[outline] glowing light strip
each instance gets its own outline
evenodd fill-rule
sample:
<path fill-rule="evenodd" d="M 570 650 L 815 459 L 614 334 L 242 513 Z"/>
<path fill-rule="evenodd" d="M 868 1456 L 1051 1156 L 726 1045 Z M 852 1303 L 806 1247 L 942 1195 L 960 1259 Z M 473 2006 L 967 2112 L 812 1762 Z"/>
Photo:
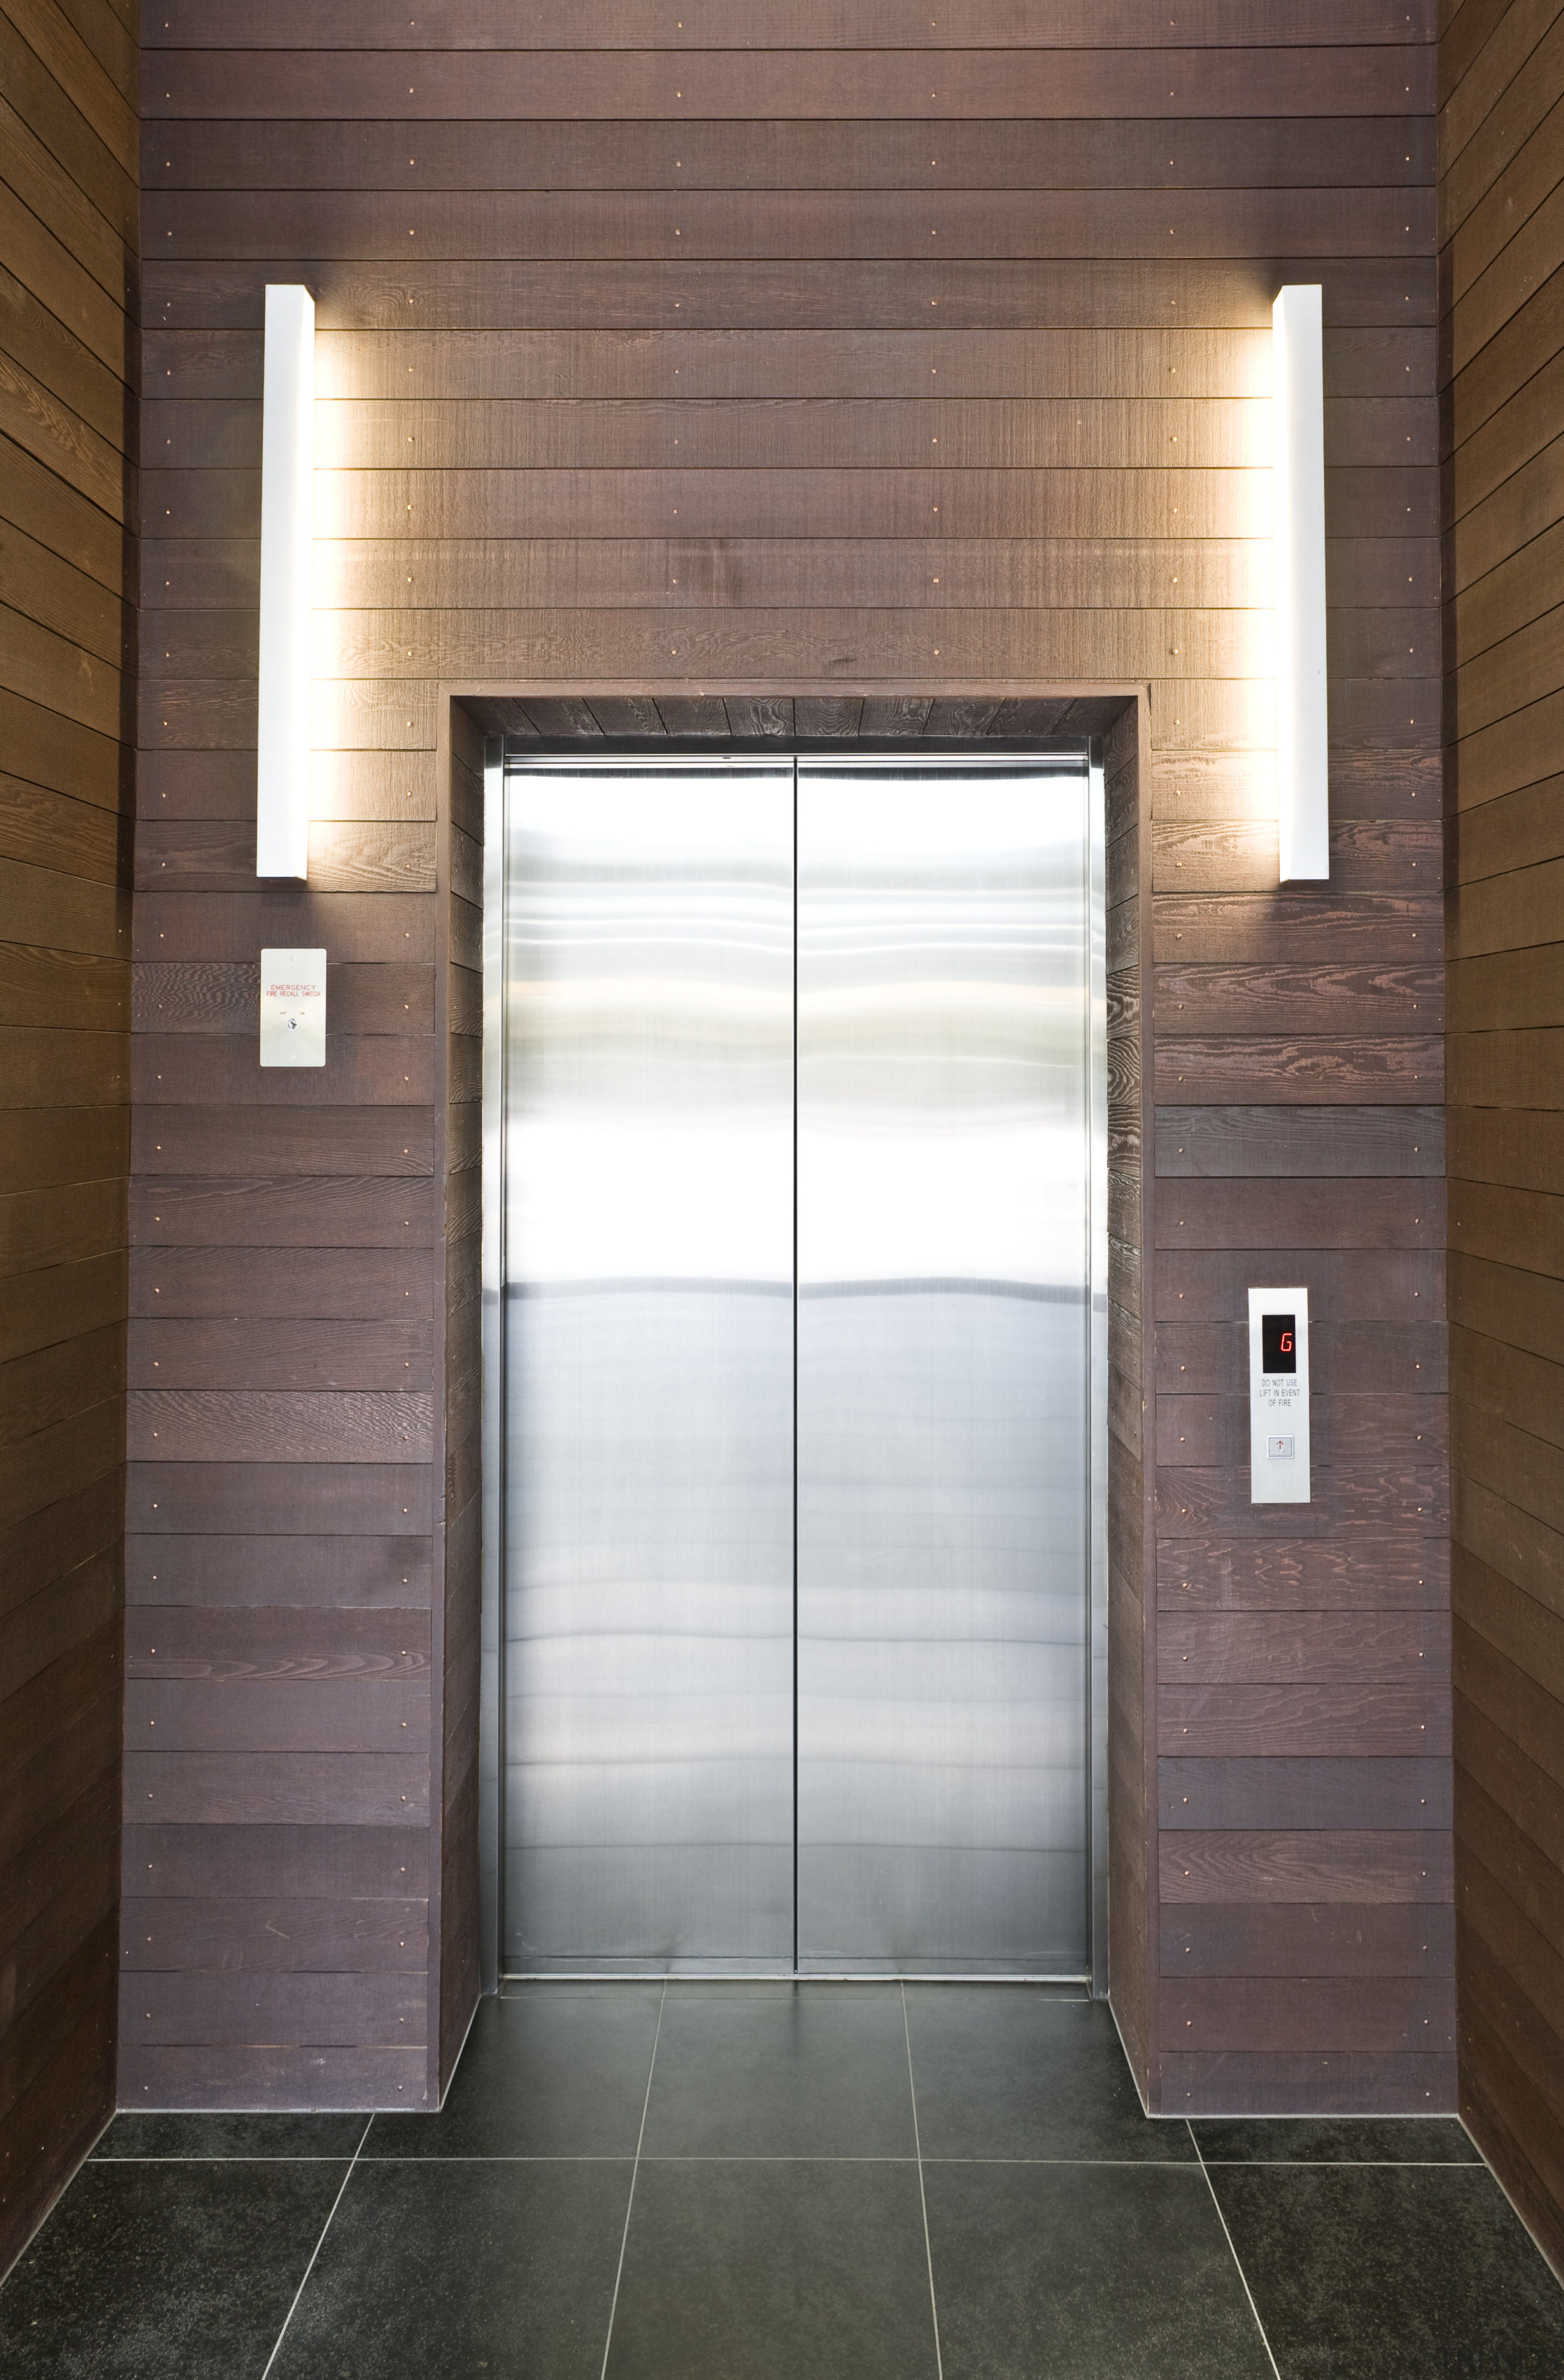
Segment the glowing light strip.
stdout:
<path fill-rule="evenodd" d="M 1274 396 L 1274 528 L 1279 872 L 1282 881 L 1328 878 L 1328 744 L 1322 335 L 1322 290 L 1315 285 L 1282 287 L 1273 305 Z"/>
<path fill-rule="evenodd" d="M 314 303 L 307 287 L 269 284 L 265 290 L 257 810 L 257 875 L 267 879 L 308 877 L 313 469 Z"/>

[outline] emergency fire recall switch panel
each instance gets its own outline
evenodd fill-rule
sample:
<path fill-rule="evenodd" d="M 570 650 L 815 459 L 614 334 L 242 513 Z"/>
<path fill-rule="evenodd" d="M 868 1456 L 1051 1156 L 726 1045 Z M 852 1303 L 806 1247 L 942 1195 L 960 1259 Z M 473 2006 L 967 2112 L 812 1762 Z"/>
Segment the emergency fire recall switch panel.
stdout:
<path fill-rule="evenodd" d="M 1249 1333 L 1251 1503 L 1310 1502 L 1309 1387 L 1307 1291 L 1304 1287 L 1249 1289 Z"/>

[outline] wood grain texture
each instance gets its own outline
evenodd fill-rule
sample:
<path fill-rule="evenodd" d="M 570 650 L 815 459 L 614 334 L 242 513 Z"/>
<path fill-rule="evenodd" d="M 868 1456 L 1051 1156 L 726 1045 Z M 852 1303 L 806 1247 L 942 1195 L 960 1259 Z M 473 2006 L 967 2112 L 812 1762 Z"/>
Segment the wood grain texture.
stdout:
<path fill-rule="evenodd" d="M 1451 1824 L 1451 1771 L 1446 1761 L 1349 1760 L 1329 1763 L 1284 1759 L 1264 1760 L 1162 1760 L 1158 1765 L 1159 1819 L 1166 1831 L 1223 1828 L 1428 1828 L 1448 1833 Z"/>
<path fill-rule="evenodd" d="M 1164 1989 L 1170 2026 L 1184 2037 L 1181 2055 L 1195 2056 L 1211 2051 L 1297 2053 L 1312 2050 L 1451 2056 L 1455 2047 L 1453 2014 L 1446 1978 L 1437 1977 L 1375 1978 L 1371 1985 L 1354 1977 L 1291 1980 L 1196 1977 L 1170 1979 Z"/>
<path fill-rule="evenodd" d="M 1161 1848 L 1161 1891 L 1164 1904 L 1202 1900 L 1322 1901 L 1421 1902 L 1453 1899 L 1450 1840 L 1447 1831 L 1313 1828 L 1293 1831 L 1236 1830 L 1171 1835 Z"/>
<path fill-rule="evenodd" d="M 1457 47 L 1453 26 L 1443 45 L 1447 162 L 1439 199 L 1449 264 L 1449 335 L 1443 361 L 1449 499 L 1446 721 L 1457 823 L 1449 849 L 1452 1487 L 1457 1895 L 1461 1915 L 1460 2014 L 1462 2111 L 1543 2244 L 1564 2267 L 1564 2100 L 1555 2083 L 1564 2047 L 1557 1967 L 1564 1929 L 1558 1741 L 1564 1694 L 1558 1562 L 1564 1522 L 1564 1445 L 1554 1419 L 1557 1345 L 1546 1326 L 1564 1296 L 1564 1237 L 1556 1227 L 1561 1128 L 1555 979 L 1559 968 L 1558 786 L 1550 756 L 1561 693 L 1558 643 L 1549 625 L 1561 529 L 1556 418 L 1564 335 L 1557 299 L 1561 187 L 1556 128 L 1564 39 L 1542 11 L 1517 4 L 1494 11 Z"/>
<path fill-rule="evenodd" d="M 1042 48 L 1163 47 L 1161 29 L 1131 4 L 1089 9 L 1074 0 L 1052 0 L 1043 8 L 1023 8 L 1013 0 L 985 0 L 940 24 L 907 0 L 875 0 L 848 21 L 818 0 L 794 0 L 767 18 L 780 45 L 832 53 L 839 49 L 944 51 L 993 44 Z M 486 0 L 462 12 L 464 43 L 478 52 L 550 50 L 574 46 L 587 53 L 658 48 L 675 59 L 684 52 L 735 47 L 734 22 L 715 0 L 691 6 L 674 29 L 645 0 L 603 10 L 583 28 L 572 8 L 553 0 L 519 20 L 497 0 Z M 150 21 L 144 35 L 151 75 L 164 71 L 159 52 L 188 49 L 199 41 L 216 49 L 376 49 L 384 29 L 364 0 L 336 0 L 318 10 L 291 1 L 260 24 L 232 0 L 207 8 L 176 0 L 166 17 Z M 1426 6 L 1412 12 L 1381 0 L 1355 8 L 1339 0 L 1312 0 L 1278 25 L 1271 38 L 1280 42 L 1426 44 L 1434 27 Z M 1229 43 L 1244 18 L 1231 0 L 1196 0 L 1180 25 L 1185 46 Z"/>
<path fill-rule="evenodd" d="M 1455 1928 L 1453 1905 L 1343 1902 L 1260 1904 L 1245 1902 L 1171 1906 L 1162 1918 L 1160 1948 L 1163 1973 L 1266 1978 L 1400 1975 L 1437 1977 L 1449 1984 L 1454 1973 Z"/>
<path fill-rule="evenodd" d="M 346 74 L 326 53 L 189 49 L 148 61 L 144 89 L 149 115 L 176 118 L 398 117 L 414 96 L 418 115 L 514 120 L 684 118 L 979 118 L 1017 115 L 1046 119 L 1152 115 L 1168 118 L 1355 115 L 1412 117 L 1426 112 L 1434 95 L 1430 49 L 1419 47 L 1204 50 L 973 48 L 954 52 L 833 50 L 829 76 L 806 52 L 706 50 L 677 56 L 620 49 L 593 57 L 564 51 L 423 51 L 411 73 L 402 57 L 365 49 Z"/>
<path fill-rule="evenodd" d="M 1382 1682 L 1365 1685 L 1275 1683 L 1196 1686 L 1164 1685 L 1158 1690 L 1158 1741 L 1167 1755 L 1194 1758 L 1298 1756 L 1315 1758 L 1449 1756 L 1450 1741 L 1449 1688 L 1442 1680 L 1422 1679 L 1413 1685 Z"/>
<path fill-rule="evenodd" d="M 1457 2104 L 1456 2055 L 1375 2052 L 1265 2053 L 1222 2052 L 1169 2056 L 1167 2074 L 1168 2112 L 1232 2116 L 1287 2115 L 1454 2114 Z"/>
<path fill-rule="evenodd" d="M 288 1674 L 283 1622 L 303 1648 L 424 1613 L 429 1711 L 425 2092 L 437 2092 L 473 1990 L 474 1616 L 479 1477 L 472 1391 L 479 740 L 1107 735 L 1110 791 L 1112 1997 L 1149 2104 L 1312 2104 L 1327 1994 L 1277 1998 L 1277 2038 L 1256 2047 L 1243 1995 L 1216 1996 L 1196 2057 L 1159 2010 L 1158 1759 L 1209 1767 L 1195 1833 L 1233 1832 L 1231 1762 L 1264 1761 L 1271 1834 L 1358 1839 L 1353 1891 L 1255 1973 L 1426 1984 L 1448 2043 L 1449 1944 L 1412 1951 L 1390 1872 L 1363 1868 L 1364 1842 L 1416 1827 L 1407 1797 L 1447 1755 L 1437 346 L 1431 19 L 1314 0 L 1260 35 L 1227 0 L 1163 32 L 1114 1 L 981 1 L 938 27 L 885 0 L 850 24 L 799 0 L 750 44 L 729 15 L 653 20 L 641 3 L 517 18 L 476 1 L 397 38 L 356 0 L 254 16 L 179 5 L 143 58 L 149 169 L 130 1568 L 136 1628 L 190 1665 L 157 1682 L 195 1761 L 216 1713 L 249 1731 L 255 1759 L 370 1760 L 367 1671 Z M 309 890 L 257 892 L 248 838 L 253 742 L 261 290 L 269 278 L 317 289 L 321 475 L 313 849 Z M 1277 277 L 1325 287 L 1334 880 L 1276 885 L 1269 644 L 1268 302 Z M 1236 1438 L 1243 1290 L 1254 1266 L 1286 1262 L 1318 1298 L 1319 1469 L 1308 1518 L 1255 1524 Z M 137 2046 L 130 2089 L 388 2092 L 372 1994 L 355 2039 L 198 2038 L 211 2022 L 170 1986 L 158 2048 Z M 296 1884 L 260 1841 L 381 1831 L 308 1813 L 245 1828 L 235 1803 L 159 1837 L 188 1896 L 192 1970 L 245 1897 L 328 1898 L 302 1849 Z M 245 1053 L 261 942 L 325 943 L 340 1025 L 318 1081 L 260 1083 Z M 1421 2108 L 1449 2057 L 1343 2013 L 1329 2091 Z M 1541 613 L 1499 588 L 1473 614 L 1519 634 Z M 251 1887 L 216 1838 L 243 1836 L 273 1880 Z"/>
<path fill-rule="evenodd" d="M 1344 1541 L 1269 1542 L 1252 1539 L 1183 1537 L 1164 1541 L 1158 1550 L 1158 1593 L 1161 1609 L 1174 1610 L 1294 1611 L 1397 1609 L 1449 1611 L 1450 1562 L 1448 1540 L 1363 1536 Z"/>
<path fill-rule="evenodd" d="M 22 0 L 0 20 L 0 2274 L 10 2265 L 114 2107 L 123 1553 L 125 1180 L 128 1148 L 128 907 L 134 731 L 133 636 L 139 177 L 133 39 L 108 7 L 73 14 L 43 0 Z"/>

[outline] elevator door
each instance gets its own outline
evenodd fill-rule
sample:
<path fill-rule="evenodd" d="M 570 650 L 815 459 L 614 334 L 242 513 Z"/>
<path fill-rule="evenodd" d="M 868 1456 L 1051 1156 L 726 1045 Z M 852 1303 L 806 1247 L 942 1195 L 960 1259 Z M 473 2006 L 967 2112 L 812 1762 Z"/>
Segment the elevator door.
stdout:
<path fill-rule="evenodd" d="M 1086 1966 L 1086 1585 L 1088 1489 L 1086 772 L 987 766 L 904 771 L 800 763 L 798 795 L 797 1332 L 798 1949 L 804 1963 L 916 1972 L 1080 1972 Z"/>
<path fill-rule="evenodd" d="M 1085 1973 L 1089 1964 L 1088 1558 L 1091 1514 L 1089 791 L 1085 755 L 1017 761 L 525 762 L 507 772 L 504 830 L 503 1962 L 510 1972 L 843 1972 Z"/>

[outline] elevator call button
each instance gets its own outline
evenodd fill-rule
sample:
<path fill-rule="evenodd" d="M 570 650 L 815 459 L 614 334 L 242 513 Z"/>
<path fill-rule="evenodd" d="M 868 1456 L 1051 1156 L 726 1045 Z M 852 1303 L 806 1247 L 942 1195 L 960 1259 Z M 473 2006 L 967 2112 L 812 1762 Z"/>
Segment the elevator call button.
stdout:
<path fill-rule="evenodd" d="M 1308 1321 L 1306 1288 L 1250 1288 L 1249 1307 L 1251 1487 L 1252 1504 L 1310 1501 Z"/>

